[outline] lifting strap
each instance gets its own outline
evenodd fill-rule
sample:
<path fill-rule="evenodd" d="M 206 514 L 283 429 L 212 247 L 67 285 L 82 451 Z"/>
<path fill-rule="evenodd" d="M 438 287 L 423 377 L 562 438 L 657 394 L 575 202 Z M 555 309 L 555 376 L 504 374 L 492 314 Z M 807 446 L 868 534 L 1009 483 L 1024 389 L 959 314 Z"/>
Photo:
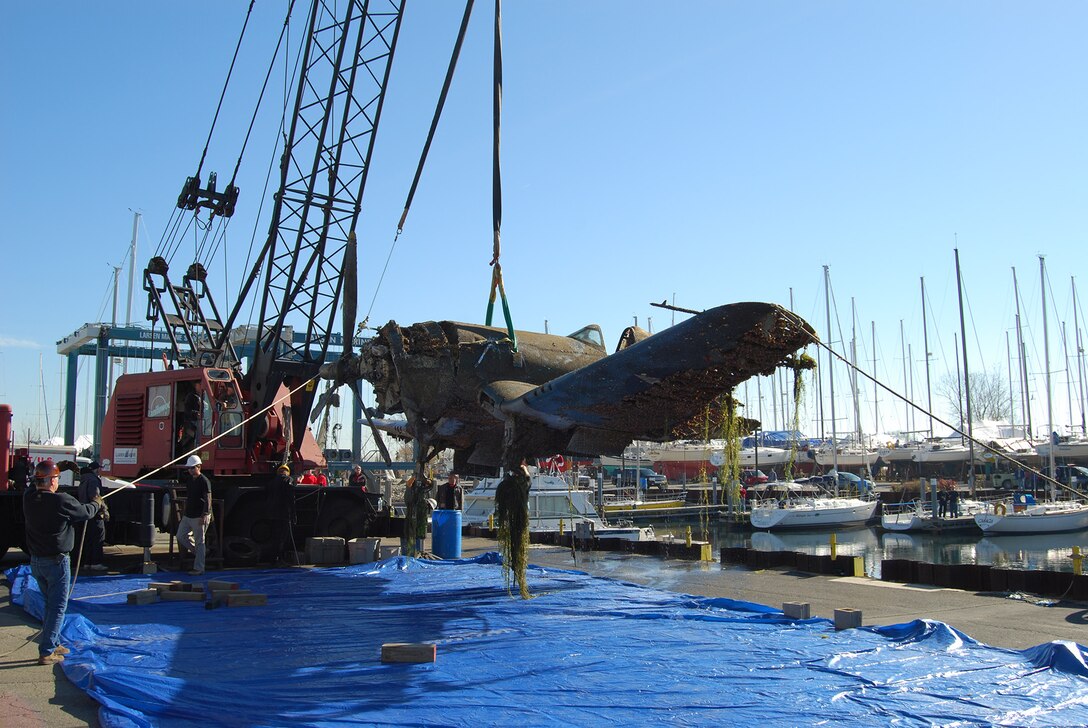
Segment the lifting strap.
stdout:
<path fill-rule="evenodd" d="M 512 344 L 513 351 L 518 351 L 517 339 L 514 330 L 508 302 L 502 280 L 500 257 L 501 249 L 500 238 L 502 207 L 500 163 L 500 126 L 502 95 L 501 0 L 495 0 L 494 48 L 493 124 L 493 257 L 490 264 L 493 269 L 491 289 L 487 309 L 485 325 L 490 326 L 492 322 L 496 291 L 500 294 L 508 334 Z"/>

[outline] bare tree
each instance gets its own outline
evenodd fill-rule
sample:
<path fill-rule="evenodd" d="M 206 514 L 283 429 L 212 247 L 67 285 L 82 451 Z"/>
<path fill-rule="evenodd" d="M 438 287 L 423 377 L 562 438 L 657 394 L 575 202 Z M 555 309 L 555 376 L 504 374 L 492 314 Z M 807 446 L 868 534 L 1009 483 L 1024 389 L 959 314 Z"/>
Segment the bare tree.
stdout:
<path fill-rule="evenodd" d="M 975 421 L 986 420 L 1007 421 L 1011 416 L 1008 388 L 999 374 L 991 372 L 972 372 L 969 377 L 972 416 Z M 940 380 L 938 386 L 938 395 L 944 399 L 948 411 L 954 419 L 953 425 L 966 420 L 965 398 L 961 379 L 951 374 L 945 374 Z"/>

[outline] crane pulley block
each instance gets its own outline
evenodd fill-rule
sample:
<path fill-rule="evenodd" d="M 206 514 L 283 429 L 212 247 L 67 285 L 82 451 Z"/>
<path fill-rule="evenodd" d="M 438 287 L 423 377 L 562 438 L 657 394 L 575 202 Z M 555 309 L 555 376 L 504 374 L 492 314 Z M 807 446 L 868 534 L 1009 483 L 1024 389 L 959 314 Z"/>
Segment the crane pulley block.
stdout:
<path fill-rule="evenodd" d="M 216 190 L 217 176 L 215 172 L 210 172 L 207 188 L 201 188 L 200 175 L 187 177 L 177 203 L 178 209 L 195 210 L 201 207 L 211 209 L 212 215 L 219 215 L 223 217 L 231 217 L 235 210 L 240 188 L 230 183 L 221 193 Z"/>

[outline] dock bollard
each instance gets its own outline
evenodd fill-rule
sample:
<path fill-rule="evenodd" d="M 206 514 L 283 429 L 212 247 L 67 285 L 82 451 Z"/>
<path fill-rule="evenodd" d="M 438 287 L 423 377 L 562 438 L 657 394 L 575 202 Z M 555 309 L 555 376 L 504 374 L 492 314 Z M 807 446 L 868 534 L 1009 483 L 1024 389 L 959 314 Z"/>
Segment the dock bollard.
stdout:
<path fill-rule="evenodd" d="M 1079 546 L 1072 546 L 1072 554 L 1074 573 L 1076 576 L 1082 575 L 1082 564 L 1084 557 L 1081 553 L 1081 550 Z"/>
<path fill-rule="evenodd" d="M 830 555 L 833 560 L 837 557 L 837 537 L 835 533 L 830 534 Z"/>

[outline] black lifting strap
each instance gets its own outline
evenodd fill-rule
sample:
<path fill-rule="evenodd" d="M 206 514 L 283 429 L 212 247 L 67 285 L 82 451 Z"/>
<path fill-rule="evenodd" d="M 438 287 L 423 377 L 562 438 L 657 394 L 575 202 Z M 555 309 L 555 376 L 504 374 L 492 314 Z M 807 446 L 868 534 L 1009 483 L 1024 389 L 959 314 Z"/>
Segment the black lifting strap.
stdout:
<path fill-rule="evenodd" d="M 447 72 L 430 128 L 404 208 L 402 215 L 398 223 L 397 230 L 398 236 L 402 231 L 407 215 L 423 171 L 425 163 L 448 93 L 466 33 L 467 27 L 473 6 L 475 0 L 467 0 L 464 13 L 456 41 L 448 67 Z"/>

